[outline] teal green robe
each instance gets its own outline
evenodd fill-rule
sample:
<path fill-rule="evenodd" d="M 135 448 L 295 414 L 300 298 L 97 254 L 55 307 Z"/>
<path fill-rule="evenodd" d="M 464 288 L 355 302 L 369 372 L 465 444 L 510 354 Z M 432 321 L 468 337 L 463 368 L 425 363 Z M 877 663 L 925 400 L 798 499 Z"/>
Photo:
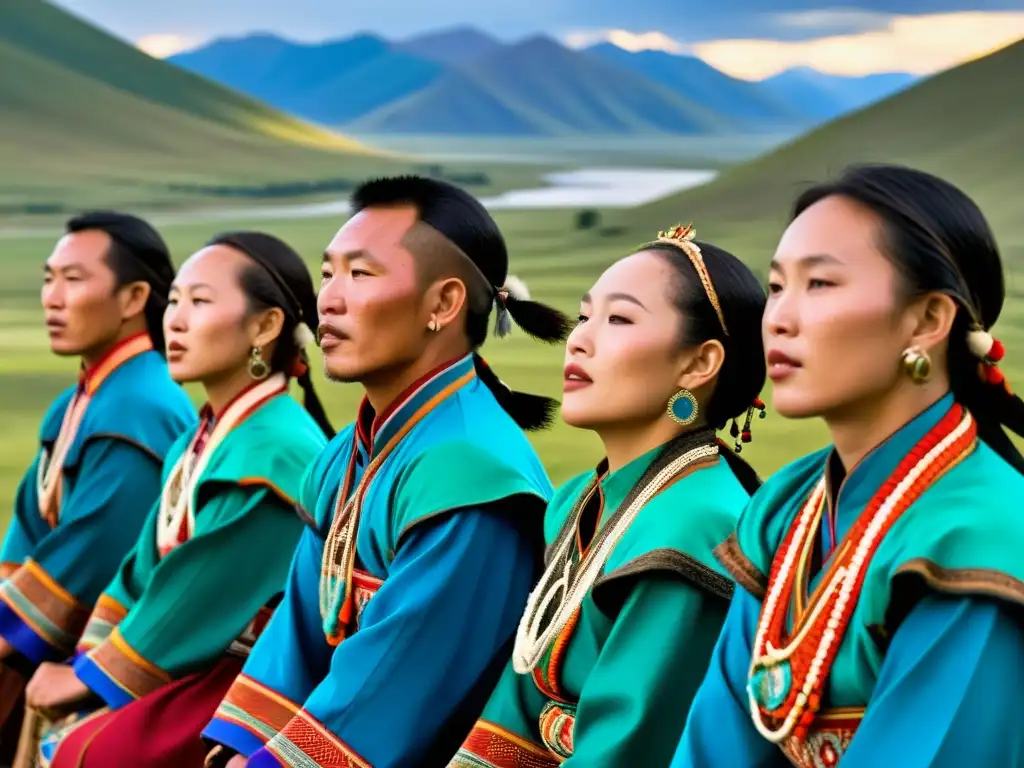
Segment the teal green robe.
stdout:
<path fill-rule="evenodd" d="M 370 765 L 379 768 L 445 765 L 477 716 L 510 652 L 510 642 L 539 564 L 541 514 L 552 490 L 540 460 L 524 434 L 476 375 L 470 355 L 425 376 L 378 416 L 365 401 L 357 423 L 338 433 L 302 483 L 301 503 L 314 525 L 300 539 L 282 603 L 203 736 L 249 757 L 249 766 Z M 356 538 L 355 611 L 342 638 L 328 634 L 337 610 L 321 611 L 319 587 L 326 536 L 350 471 L 356 486 L 370 465 L 378 467 L 364 499 Z"/>
<path fill-rule="evenodd" d="M 156 541 L 160 506 L 154 505 L 135 547 L 103 594 L 84 632 L 74 666 L 77 675 L 112 708 L 123 706 L 179 678 L 210 667 L 228 651 L 244 656 L 269 616 L 263 616 L 282 593 L 292 555 L 304 525 L 295 511 L 301 477 L 327 443 L 321 429 L 295 400 L 283 393 L 266 401 L 224 437 L 194 486 L 195 527 L 190 538 L 161 557 Z M 164 481 L 194 436 L 186 433 L 173 447 L 165 464 Z"/>
<path fill-rule="evenodd" d="M 59 396 L 44 417 L 40 432 L 41 448 L 19 486 L 15 501 L 14 515 L 0 551 L 8 578 L 0 583 L 0 635 L 19 652 L 24 673 L 43 661 L 63 659 L 71 654 L 96 600 L 134 543 L 161 488 L 161 465 L 173 442 L 184 432 L 193 430 L 196 420 L 195 410 L 182 388 L 170 378 L 164 359 L 156 351 L 145 351 L 112 368 L 101 363 L 96 376 L 86 376 L 80 386 L 91 391 L 90 401 L 63 463 L 61 516 L 53 528 L 40 514 L 36 480 L 39 466 L 57 439 L 65 412 L 79 387 L 72 387 Z M 110 353 L 115 357 L 124 346 Z"/>
<path fill-rule="evenodd" d="M 1024 601 L 1024 524 L 1020 516 L 1020 499 L 1024 497 L 1024 478 L 981 442 L 971 453 L 930 487 L 894 524 L 869 564 L 861 594 L 828 679 L 822 708 L 839 728 L 838 733 L 810 734 L 814 765 L 834 765 L 833 756 L 843 768 L 875 768 L 884 764 L 905 768 L 1024 765 L 1024 744 L 1020 727 L 1024 719 L 1024 638 L 1018 612 Z M 793 463 L 771 478 L 753 498 L 732 539 L 718 552 L 740 584 L 706 678 L 696 698 L 672 767 L 739 765 L 766 768 L 791 764 L 778 747 L 761 737 L 753 725 L 747 691 L 753 641 L 772 560 L 794 518 L 825 470 L 832 451 L 827 448 Z M 822 567 L 811 576 L 810 590 L 817 585 L 835 547 L 906 454 L 952 408 L 952 396 L 945 397 L 868 454 L 842 482 L 834 511 L 834 541 L 825 515 L 818 544 Z"/>
<path fill-rule="evenodd" d="M 510 663 L 477 724 L 451 765 L 499 768 L 560 764 L 583 767 L 666 765 L 671 757 L 683 727 L 677 713 L 686 712 L 700 683 L 726 613 L 732 584 L 711 553 L 731 532 L 749 496 L 721 457 L 708 467 L 695 469 L 648 501 L 617 544 L 580 609 L 578 624 L 558 638 L 532 674 L 518 675 Z M 660 447 L 605 477 L 600 481 L 599 527 L 605 526 L 660 452 Z M 585 531 L 566 531 L 571 509 L 593 483 L 594 471 L 569 480 L 553 497 L 544 520 L 549 553 L 561 535 L 585 536 Z M 573 555 L 579 559 L 579 537 Z"/>

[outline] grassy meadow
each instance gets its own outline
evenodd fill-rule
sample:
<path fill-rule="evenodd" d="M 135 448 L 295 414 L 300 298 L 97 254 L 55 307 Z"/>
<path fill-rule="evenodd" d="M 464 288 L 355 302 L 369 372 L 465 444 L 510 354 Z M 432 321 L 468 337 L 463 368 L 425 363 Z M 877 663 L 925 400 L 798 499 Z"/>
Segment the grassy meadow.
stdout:
<path fill-rule="evenodd" d="M 1009 349 L 1004 366 L 1011 382 L 1024 382 L 1024 291 L 1017 276 L 1024 263 L 1024 218 L 1020 214 L 1019 180 L 1024 174 L 1020 137 L 1024 129 L 1024 42 L 937 76 L 882 102 L 773 149 L 774 140 L 758 148 L 721 137 L 715 146 L 686 141 L 630 139 L 627 147 L 594 140 L 543 145 L 526 142 L 407 140 L 375 148 L 290 118 L 234 92 L 154 60 L 38 0 L 5 0 L 0 9 L 0 69 L 20 76 L 0 79 L 0 264 L 0 416 L 5 438 L 0 444 L 0 530 L 9 513 L 16 486 L 34 452 L 39 419 L 54 396 L 76 378 L 76 362 L 50 355 L 38 299 L 42 268 L 68 211 L 98 205 L 122 207 L 140 213 L 170 209 L 229 208 L 243 218 L 240 206 L 295 203 L 302 195 L 228 196 L 200 188 L 222 185 L 245 187 L 324 180 L 345 181 L 442 164 L 449 179 L 458 172 L 487 177 L 469 189 L 481 196 L 505 189 L 535 187 L 542 171 L 577 166 L 725 167 L 715 182 L 637 209 L 601 211 L 602 226 L 583 231 L 576 229 L 577 210 L 503 211 L 496 214 L 510 245 L 512 272 L 527 281 L 534 296 L 574 314 L 580 297 L 606 266 L 675 222 L 693 222 L 699 236 L 735 252 L 763 276 L 785 222 L 789 204 L 803 185 L 828 176 L 852 161 L 897 161 L 936 172 L 958 183 L 981 204 L 995 229 L 1008 273 L 1008 302 L 995 332 Z M 179 263 L 220 229 L 259 228 L 282 237 L 307 258 L 312 269 L 341 221 L 341 217 L 262 221 L 238 220 L 160 226 Z M 515 332 L 509 339 L 489 339 L 482 352 L 511 387 L 557 396 L 561 390 L 562 348 L 540 345 Z M 787 421 L 771 413 L 754 424 L 754 443 L 744 450 L 763 476 L 827 441 L 820 423 Z M 560 426 L 532 438 L 556 483 L 592 465 L 600 456 L 595 437 Z M 320 392 L 336 426 L 349 422 L 361 394 L 357 385 L 328 384 L 320 377 Z M 751 162 L 736 162 L 762 149 L 768 151 Z M 320 196 L 342 197 L 343 187 Z"/>
<path fill-rule="evenodd" d="M 50 354 L 38 300 L 42 264 L 53 246 L 53 236 L 0 240 L 4 261 L 4 278 L 0 291 L 0 420 L 5 426 L 5 438 L 0 445 L 0 529 L 10 509 L 16 486 L 34 451 L 39 420 L 52 398 L 75 379 L 76 366 L 73 360 L 57 358 Z M 525 280 L 536 298 L 575 313 L 580 294 L 586 290 L 604 267 L 626 252 L 620 247 L 581 237 L 574 228 L 574 211 L 557 212 L 507 212 L 497 217 L 510 242 L 513 272 Z M 535 343 L 519 332 L 503 339 L 489 338 L 482 353 L 510 386 L 557 397 L 561 394 L 562 348 Z M 823 443 L 823 432 L 813 426 L 786 422 L 774 416 L 755 422 L 755 443 L 745 449 L 761 471 L 768 473 L 783 462 Z M 593 437 L 561 425 L 532 437 L 556 483 L 592 465 L 599 457 L 599 446 Z M 222 228 L 259 227 L 284 238 L 306 257 L 312 269 L 316 267 L 323 249 L 341 222 L 337 219 L 311 219 L 300 221 L 227 221 Z M 361 395 L 358 386 L 326 383 L 319 377 L 318 388 L 335 425 L 349 421 Z M 179 262 L 196 249 L 220 226 L 216 224 L 192 224 L 161 228 Z M 199 393 L 194 387 L 190 391 L 198 403 Z"/>

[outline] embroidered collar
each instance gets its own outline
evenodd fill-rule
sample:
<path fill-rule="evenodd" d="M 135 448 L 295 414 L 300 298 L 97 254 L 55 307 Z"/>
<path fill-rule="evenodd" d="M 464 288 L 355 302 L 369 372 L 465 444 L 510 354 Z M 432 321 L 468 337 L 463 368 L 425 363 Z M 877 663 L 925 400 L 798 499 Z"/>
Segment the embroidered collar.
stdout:
<path fill-rule="evenodd" d="M 835 510 L 839 498 L 845 507 L 860 508 L 868 503 L 879 487 L 912 449 L 953 407 L 953 394 L 948 394 L 908 422 L 867 453 L 845 476 L 836 488 L 829 479 L 829 500 Z M 829 455 L 829 465 L 838 458 L 833 450 Z"/>
<path fill-rule="evenodd" d="M 249 393 L 263 382 L 261 381 L 254 381 L 245 387 L 223 406 L 219 411 L 215 412 L 209 403 L 205 403 L 199 410 L 199 416 L 201 421 L 206 423 L 211 428 L 237 403 Z"/>
<path fill-rule="evenodd" d="M 131 336 L 119 342 L 92 365 L 87 368 L 83 365 L 79 378 L 79 388 L 88 395 L 93 395 L 104 381 L 119 367 L 129 360 L 143 353 L 154 349 L 148 333 L 143 332 Z"/>
<path fill-rule="evenodd" d="M 377 455 L 405 425 L 422 411 L 429 410 L 436 404 L 436 397 L 453 383 L 475 370 L 472 355 L 449 361 L 429 372 L 408 387 L 385 409 L 376 415 L 368 400 L 364 398 L 360 406 L 356 426 L 357 437 L 361 445 L 366 448 L 371 458 Z"/>
<path fill-rule="evenodd" d="M 325 637 L 332 646 L 343 640 L 354 615 L 352 581 L 356 556 L 355 545 L 363 497 L 378 471 L 391 452 L 414 427 L 439 404 L 473 381 L 476 375 L 472 355 L 468 355 L 439 369 L 413 385 L 372 423 L 370 431 L 372 450 L 370 460 L 359 481 L 355 483 L 357 454 L 364 448 L 365 426 L 372 412 L 365 400 L 361 410 L 362 417 L 357 424 L 353 449 L 345 477 L 336 497 L 330 527 L 326 537 L 320 578 L 320 609 Z M 359 429 L 359 423 L 364 425 L 362 435 Z"/>
<path fill-rule="evenodd" d="M 172 549 L 190 538 L 195 524 L 195 512 L 193 508 L 193 497 L 198 481 L 216 452 L 217 448 L 229 433 L 269 400 L 287 392 L 288 384 L 284 374 L 278 373 L 248 388 L 230 403 L 223 413 L 221 421 L 211 428 L 209 422 L 204 420 L 183 453 L 172 468 L 162 489 L 157 527 L 157 546 L 162 557 Z"/>

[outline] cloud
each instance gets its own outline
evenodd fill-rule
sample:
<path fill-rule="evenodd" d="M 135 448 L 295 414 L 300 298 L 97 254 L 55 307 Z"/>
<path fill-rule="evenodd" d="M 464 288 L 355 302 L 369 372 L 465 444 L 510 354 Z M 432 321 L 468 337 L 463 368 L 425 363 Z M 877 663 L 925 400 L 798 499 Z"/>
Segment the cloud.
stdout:
<path fill-rule="evenodd" d="M 202 42 L 200 39 L 173 34 L 151 34 L 142 37 L 135 41 L 136 47 L 154 58 L 163 59 L 197 46 Z"/>
<path fill-rule="evenodd" d="M 848 34 L 887 28 L 894 17 L 893 13 L 853 8 L 833 8 L 773 14 L 770 18 L 770 23 L 789 30 L 796 30 L 825 35 Z"/>
<path fill-rule="evenodd" d="M 1024 12 L 960 12 L 917 16 L 894 16 L 885 28 L 847 35 L 833 35 L 804 41 L 752 40 L 722 40 L 694 44 L 694 54 L 730 75 L 749 79 L 762 79 L 789 68 L 803 66 L 838 75 L 860 76 L 880 72 L 906 72 L 919 75 L 928 75 L 993 52 L 1024 37 Z"/>
<path fill-rule="evenodd" d="M 623 29 L 584 31 L 571 32 L 564 36 L 564 42 L 569 47 L 577 49 L 584 48 L 600 43 L 610 43 L 622 49 L 634 52 L 645 50 L 658 50 L 676 54 L 681 54 L 689 52 L 689 47 L 661 32 L 634 33 Z"/>

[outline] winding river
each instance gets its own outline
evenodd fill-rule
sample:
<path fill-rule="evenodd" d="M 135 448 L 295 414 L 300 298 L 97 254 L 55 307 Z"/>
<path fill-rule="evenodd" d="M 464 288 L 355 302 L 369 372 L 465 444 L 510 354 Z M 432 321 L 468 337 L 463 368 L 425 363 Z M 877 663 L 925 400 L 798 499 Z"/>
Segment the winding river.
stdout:
<path fill-rule="evenodd" d="M 715 171 L 700 170 L 636 168 L 586 168 L 569 171 L 555 172 L 543 176 L 549 186 L 508 191 L 481 201 L 491 210 L 521 210 L 563 208 L 629 208 L 646 204 L 711 181 L 717 175 Z M 209 207 L 188 211 L 150 214 L 147 218 L 158 226 L 231 220 L 271 220 L 313 218 L 347 214 L 349 207 L 347 199 L 333 201 L 226 208 Z M 0 229 L 0 238 L 52 235 L 53 228 L 32 229 Z"/>

